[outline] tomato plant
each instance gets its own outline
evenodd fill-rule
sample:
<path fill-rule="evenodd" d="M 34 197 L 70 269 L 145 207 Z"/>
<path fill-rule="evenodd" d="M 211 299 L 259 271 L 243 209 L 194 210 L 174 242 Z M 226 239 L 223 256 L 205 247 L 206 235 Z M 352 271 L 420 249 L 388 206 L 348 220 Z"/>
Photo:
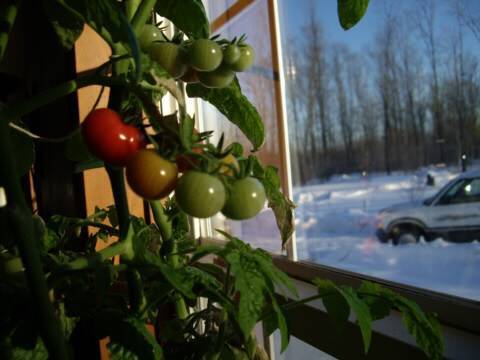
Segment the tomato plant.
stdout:
<path fill-rule="evenodd" d="M 223 56 L 221 47 L 214 41 L 206 39 L 200 39 L 193 41 L 189 48 L 189 56 L 190 62 L 193 68 L 199 71 L 207 72 L 215 70 L 221 64 Z"/>
<path fill-rule="evenodd" d="M 251 67 L 251 66 L 255 60 L 255 54 L 254 50 L 251 46 L 247 44 L 244 44 L 240 46 L 240 56 L 239 56 L 237 61 L 234 62 L 229 65 L 231 69 L 237 72 L 241 72 L 246 70 Z"/>
<path fill-rule="evenodd" d="M 207 218 L 212 216 L 219 212 L 224 206 L 226 198 L 226 193 L 225 188 L 221 181 L 216 177 L 208 174 L 196 171 L 189 171 L 182 176 L 179 180 L 175 192 L 175 198 L 180 208 L 186 213 L 194 217 L 201 218 Z"/>
<path fill-rule="evenodd" d="M 281 180 L 275 167 L 263 166 L 253 154 L 245 154 L 239 144 L 223 149 L 223 135 L 216 146 L 205 141 L 212 131 L 195 134 L 195 118 L 187 112 L 185 95 L 208 101 L 241 130 L 257 152 L 265 141 L 265 129 L 258 111 L 243 93 L 233 71 L 244 71 L 252 65 L 255 55 L 243 36 L 229 40 L 210 35 L 210 24 L 201 0 L 130 0 L 64 1 L 44 0 L 34 4 L 43 11 L 33 14 L 42 21 L 15 21 L 17 14 L 30 9 L 19 1 L 7 1 L 0 10 L 0 63 L 6 52 L 12 58 L 18 57 L 24 47 L 9 41 L 10 33 L 19 27 L 21 35 L 47 30 L 57 35 L 58 44 L 51 44 L 52 36 L 41 37 L 46 54 L 36 52 L 40 67 L 59 45 L 69 51 L 87 25 L 110 47 L 111 55 L 102 65 L 43 91 L 24 97 L 24 91 L 6 87 L 0 110 L 0 231 L 6 236 L 0 236 L 0 298 L 4 316 L 0 322 L 0 359 L 44 359 L 97 358 L 99 354 L 84 355 L 85 348 L 98 349 L 98 339 L 108 339 L 108 351 L 113 359 L 264 359 L 265 355 L 253 334 L 254 326 L 268 318 L 270 331 L 280 330 L 282 351 L 289 344 L 284 309 L 302 304 L 305 300 L 279 303 L 273 289 L 287 288 L 292 298 L 296 297 L 295 287 L 286 275 L 276 268 L 269 254 L 219 229 L 228 241 L 225 246 L 198 246 L 187 215 L 207 219 L 220 211 L 232 219 L 248 219 L 261 211 L 267 198 L 280 231 L 279 244 L 283 249 L 293 232 L 293 204 L 280 189 Z M 19 169 L 25 157 L 12 131 L 17 131 L 27 139 L 32 160 L 34 141 L 61 143 L 67 141 L 75 172 L 101 167 L 107 171 L 109 186 L 98 190 L 113 195 L 114 204 L 85 215 L 83 205 L 72 214 L 71 200 L 84 197 L 84 193 L 69 194 L 48 183 L 48 198 L 66 198 L 46 210 L 43 202 L 35 215 L 26 200 L 33 191 L 44 191 L 42 180 L 32 190 L 19 182 Z M 416 305 L 377 285 L 367 283 L 356 289 L 317 279 L 313 282 L 321 291 L 313 299 L 334 298 L 342 310 L 353 304 L 367 350 L 369 345 L 372 319 L 369 313 L 388 315 L 388 310 L 398 303 L 408 312 L 409 326 L 430 358 L 441 358 L 442 343 L 435 318 L 423 314 Z M 71 102 L 62 98 L 92 84 L 108 89 L 108 108 L 92 110 L 81 126 L 81 133 L 89 151 L 106 164 L 79 153 L 78 129 L 60 138 L 47 138 L 20 127 L 17 120 L 46 105 L 57 112 L 60 121 L 66 115 L 57 110 L 71 106 Z M 338 2 L 345 27 L 352 26 L 361 15 L 351 16 L 350 11 L 365 11 L 367 0 L 352 8 L 351 1 Z M 130 213 L 124 174 L 129 185 L 143 200 L 144 218 Z M 157 41 L 164 36 L 155 25 L 145 25 L 158 15 L 170 20 L 174 29 L 171 41 Z M 97 241 L 115 239 L 107 245 L 97 247 Z M 157 339 L 147 328 L 147 323 L 154 326 Z M 168 109 L 160 100 L 168 93 Z M 207 306 L 198 309 L 201 299 L 207 299 Z M 210 262 L 206 255 L 214 255 L 219 262 Z M 87 43 L 87 51 L 98 51 L 91 44 Z M 37 78 L 26 78 L 26 83 L 36 83 Z M 372 298 L 382 303 L 379 312 Z M 184 173 L 178 180 L 178 166 Z M 39 161 L 34 168 L 43 170 Z M 180 78 L 188 84 L 175 83 Z M 68 175 L 73 170 L 68 162 Z"/>
<path fill-rule="evenodd" d="M 150 49 L 150 56 L 175 79 L 183 76 L 186 72 L 188 68 L 188 61 L 187 54 L 184 48 L 180 45 L 168 42 L 156 42 L 151 44 Z"/>
<path fill-rule="evenodd" d="M 126 178 L 131 189 L 138 195 L 149 200 L 162 199 L 171 193 L 174 189 L 177 182 L 178 170 L 177 165 L 160 156 L 154 149 L 144 149 L 135 153 L 129 160 L 126 167 Z"/>
<path fill-rule="evenodd" d="M 258 214 L 263 209 L 266 199 L 265 189 L 258 179 L 252 177 L 248 177 L 240 180 L 235 180 L 231 186 L 228 198 L 221 212 L 227 217 L 234 220 L 243 220 L 251 218 Z"/>
<path fill-rule="evenodd" d="M 137 151 L 145 147 L 145 142 L 143 134 L 135 127 L 124 123 L 120 115 L 116 112 L 107 108 L 93 110 L 86 118 L 82 124 L 82 134 L 89 150 L 100 159 L 110 164 L 120 166 L 124 166 L 130 157 Z"/>

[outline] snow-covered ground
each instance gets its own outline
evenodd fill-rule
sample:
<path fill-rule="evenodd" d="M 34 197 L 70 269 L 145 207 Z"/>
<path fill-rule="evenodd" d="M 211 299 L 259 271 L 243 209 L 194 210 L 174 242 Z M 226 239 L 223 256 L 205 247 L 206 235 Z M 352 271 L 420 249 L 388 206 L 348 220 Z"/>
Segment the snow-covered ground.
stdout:
<path fill-rule="evenodd" d="M 458 170 L 450 168 L 429 168 L 413 173 L 396 173 L 390 176 L 379 174 L 364 176 L 360 174 L 333 178 L 326 183 L 294 189 L 294 200 L 298 205 L 296 212 L 296 239 L 299 259 L 337 267 L 377 277 L 463 297 L 480 300 L 480 243 L 476 241 L 461 244 L 449 243 L 440 238 L 432 242 L 400 246 L 380 243 L 375 237 L 376 223 L 376 214 L 383 208 L 396 203 L 420 200 L 435 194 L 443 185 L 458 174 Z M 426 177 L 427 171 L 435 177 L 435 186 L 426 186 Z"/>
<path fill-rule="evenodd" d="M 370 174 L 366 176 L 360 174 L 334 177 L 327 182 L 295 188 L 293 199 L 298 206 L 295 212 L 296 220 L 296 240 L 299 259 L 336 267 L 415 286 L 471 299 L 480 300 L 480 243 L 476 241 L 458 244 L 438 239 L 433 242 L 399 246 L 380 243 L 375 236 L 376 224 L 376 216 L 379 210 L 393 204 L 424 199 L 434 194 L 445 184 L 460 172 L 455 168 L 435 168 L 431 167 L 410 173 L 395 173 L 389 176 L 382 174 Z M 254 245 L 277 253 L 280 251 L 279 236 L 271 211 L 266 211 L 254 219 L 242 222 L 229 222 L 231 231 Z M 426 186 L 427 171 L 435 177 L 435 186 Z"/>

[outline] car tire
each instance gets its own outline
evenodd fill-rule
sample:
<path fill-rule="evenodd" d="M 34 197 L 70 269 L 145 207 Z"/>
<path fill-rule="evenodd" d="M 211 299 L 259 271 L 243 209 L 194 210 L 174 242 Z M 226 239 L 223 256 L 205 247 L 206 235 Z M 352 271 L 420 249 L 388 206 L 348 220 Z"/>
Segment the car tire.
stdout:
<path fill-rule="evenodd" d="M 393 244 L 396 245 L 400 245 L 415 244 L 419 242 L 419 236 L 418 232 L 412 229 L 401 229 L 399 233 L 397 234 L 393 240 Z"/>

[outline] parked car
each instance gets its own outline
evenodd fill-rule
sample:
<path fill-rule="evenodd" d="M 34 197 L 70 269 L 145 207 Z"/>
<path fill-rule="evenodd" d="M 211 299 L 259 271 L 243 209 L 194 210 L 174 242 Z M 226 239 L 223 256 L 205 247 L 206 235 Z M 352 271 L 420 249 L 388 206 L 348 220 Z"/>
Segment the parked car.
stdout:
<path fill-rule="evenodd" d="M 480 239 L 480 171 L 472 171 L 460 175 L 449 182 L 433 196 L 422 201 L 398 204 L 386 208 L 379 212 L 377 230 L 376 234 L 380 241 L 385 242 L 392 241 L 394 245 L 418 242 L 422 236 L 427 242 L 440 237 L 448 241 L 461 242 L 466 242 Z"/>

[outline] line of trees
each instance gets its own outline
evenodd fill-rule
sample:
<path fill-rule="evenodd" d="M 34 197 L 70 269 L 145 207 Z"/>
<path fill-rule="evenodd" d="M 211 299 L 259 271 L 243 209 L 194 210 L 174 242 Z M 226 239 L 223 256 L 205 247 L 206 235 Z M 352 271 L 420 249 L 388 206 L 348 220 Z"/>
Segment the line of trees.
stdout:
<path fill-rule="evenodd" d="M 399 14 L 397 9 L 385 7 L 383 25 L 379 28 L 372 44 L 365 51 L 355 52 L 346 46 L 328 40 L 321 25 L 315 16 L 315 8 L 311 9 L 300 39 L 289 38 L 286 53 L 288 117 L 291 123 L 290 130 L 292 165 L 300 183 L 328 177 L 334 174 L 362 171 L 377 171 L 410 170 L 430 164 L 456 164 L 464 153 L 471 159 L 480 157 L 480 138 L 479 113 L 480 97 L 479 58 L 465 45 L 466 31 L 470 32 L 480 42 L 480 29 L 475 15 L 468 11 L 464 0 L 441 1 L 437 0 L 417 0 L 412 11 Z M 441 10 L 448 10 L 448 31 L 438 24 Z"/>

